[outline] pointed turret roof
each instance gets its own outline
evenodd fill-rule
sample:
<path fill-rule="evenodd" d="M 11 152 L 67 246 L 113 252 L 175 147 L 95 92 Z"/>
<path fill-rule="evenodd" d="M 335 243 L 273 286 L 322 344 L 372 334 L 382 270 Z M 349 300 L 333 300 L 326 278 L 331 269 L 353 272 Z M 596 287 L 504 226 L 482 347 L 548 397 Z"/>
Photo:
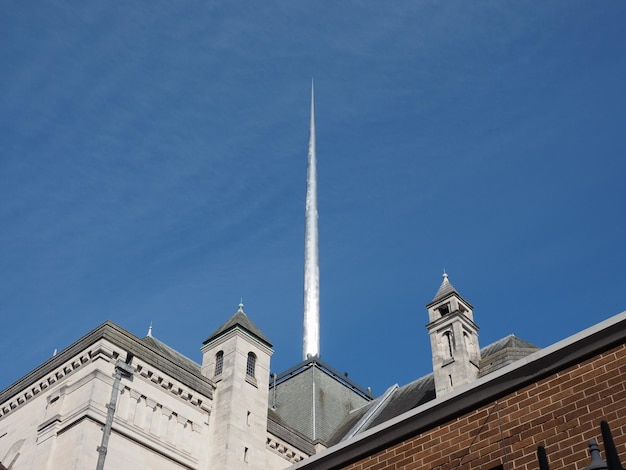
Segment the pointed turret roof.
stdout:
<path fill-rule="evenodd" d="M 448 278 L 448 274 L 444 271 L 443 276 L 443 280 L 439 288 L 432 301 L 427 304 L 427 308 L 428 307 L 448 297 L 453 294 L 462 299 L 471 309 L 471 306 L 459 293 L 451 283 Z"/>
<path fill-rule="evenodd" d="M 243 309 L 243 303 L 240 303 L 238 311 L 225 323 L 204 341 L 203 344 L 207 344 L 216 338 L 234 329 L 239 328 L 244 330 L 255 338 L 269 347 L 273 347 L 270 342 L 256 325 L 248 318 Z"/>
<path fill-rule="evenodd" d="M 458 293 L 452 284 L 448 281 L 448 275 L 445 271 L 443 274 L 443 280 L 440 286 L 431 303 L 438 301 L 452 293 Z"/>

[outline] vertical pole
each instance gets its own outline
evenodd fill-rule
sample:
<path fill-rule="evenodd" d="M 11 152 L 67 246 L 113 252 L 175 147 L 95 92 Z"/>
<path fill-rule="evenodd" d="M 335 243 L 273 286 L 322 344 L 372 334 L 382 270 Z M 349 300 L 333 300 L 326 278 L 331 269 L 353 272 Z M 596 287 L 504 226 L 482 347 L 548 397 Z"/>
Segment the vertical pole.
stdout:
<path fill-rule="evenodd" d="M 123 376 L 125 377 L 132 378 L 133 370 L 129 364 L 122 361 L 118 360 L 115 367 L 115 371 L 113 375 L 114 380 L 112 388 L 110 402 L 106 405 L 107 411 L 107 416 L 103 430 L 101 445 L 96 448 L 99 454 L 96 470 L 103 470 L 110 436 L 119 393 L 120 383 Z M 128 354 L 127 359 L 127 363 L 132 359 L 132 355 Z"/>
<path fill-rule="evenodd" d="M 544 446 L 539 446 L 537 449 L 537 455 L 539 463 L 539 469 L 542 470 L 550 470 L 546 452 Z"/>
<path fill-rule="evenodd" d="M 624 470 L 620 461 L 619 458 L 608 423 L 605 421 L 601 421 L 601 430 L 607 461 L 607 465 L 609 470 Z"/>

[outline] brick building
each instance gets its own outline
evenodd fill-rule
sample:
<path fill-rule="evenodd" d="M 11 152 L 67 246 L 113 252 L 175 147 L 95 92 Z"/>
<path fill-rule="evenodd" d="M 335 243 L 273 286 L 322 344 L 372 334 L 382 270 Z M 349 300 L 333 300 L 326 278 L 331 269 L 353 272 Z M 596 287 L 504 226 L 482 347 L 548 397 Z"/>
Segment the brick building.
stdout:
<path fill-rule="evenodd" d="M 538 468 L 536 453 L 538 445 L 545 446 L 552 469 L 581 468 L 588 464 L 587 441 L 600 436 L 600 420 L 607 420 L 610 424 L 620 456 L 624 462 L 626 443 L 626 311 L 547 348 L 535 352 L 442 397 L 432 400 L 336 445 L 296 465 L 293 469 L 434 469 L 447 470 L 500 469 L 533 470 Z"/>

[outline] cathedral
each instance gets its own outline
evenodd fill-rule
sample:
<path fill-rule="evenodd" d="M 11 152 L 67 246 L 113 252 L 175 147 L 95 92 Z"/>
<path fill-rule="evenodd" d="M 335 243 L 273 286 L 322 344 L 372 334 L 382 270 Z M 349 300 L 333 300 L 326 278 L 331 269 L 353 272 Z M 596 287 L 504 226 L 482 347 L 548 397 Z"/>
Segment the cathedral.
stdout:
<path fill-rule="evenodd" d="M 393 385 L 378 397 L 319 359 L 319 283 L 315 125 L 312 95 L 307 183 L 305 244 L 303 346 L 302 361 L 280 374 L 269 374 L 273 350 L 270 331 L 267 337 L 246 313 L 243 304 L 201 344 L 201 363 L 186 357 L 152 335 L 138 337 L 112 322 L 105 322 L 0 392 L 0 469 L 194 469 L 402 469 L 537 469 L 535 454 L 541 445 L 554 468 L 578 466 L 587 459 L 586 440 L 597 438 L 601 420 L 610 423 L 618 452 L 626 456 L 626 311 L 542 350 L 512 334 L 481 348 L 473 308 L 445 274 L 424 312 L 432 351 L 432 373 L 401 386 Z"/>

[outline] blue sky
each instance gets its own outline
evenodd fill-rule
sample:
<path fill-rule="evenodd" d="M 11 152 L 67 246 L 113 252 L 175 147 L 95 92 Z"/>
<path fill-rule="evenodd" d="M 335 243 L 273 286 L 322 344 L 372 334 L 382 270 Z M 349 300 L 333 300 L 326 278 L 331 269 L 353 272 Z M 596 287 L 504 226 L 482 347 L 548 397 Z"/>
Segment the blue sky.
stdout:
<path fill-rule="evenodd" d="M 406 383 L 431 371 L 426 309 L 447 270 L 454 286 L 473 306 L 483 346 L 511 333 L 543 347 L 625 310 L 626 221 L 624 214 L 626 162 L 626 2 L 410 1 L 388 2 L 230 2 L 225 5 L 196 1 L 3 2 L 0 20 L 0 246 L 0 303 L 4 332 L 0 347 L 0 389 L 5 387 L 107 319 L 142 337 L 152 321 L 154 336 L 199 362 L 201 342 L 234 313 L 242 296 L 247 314 L 274 343 L 273 372 L 281 372 L 301 360 L 304 210 L 310 82 L 315 77 L 319 188 L 321 289 L 321 355 L 325 361 L 378 394 L 395 383 Z"/>

